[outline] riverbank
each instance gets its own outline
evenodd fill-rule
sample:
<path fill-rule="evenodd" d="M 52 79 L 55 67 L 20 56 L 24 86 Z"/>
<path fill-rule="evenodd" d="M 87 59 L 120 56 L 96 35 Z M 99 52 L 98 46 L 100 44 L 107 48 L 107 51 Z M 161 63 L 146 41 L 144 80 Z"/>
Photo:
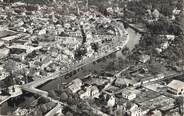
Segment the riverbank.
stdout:
<path fill-rule="evenodd" d="M 117 52 L 122 55 L 122 54 L 121 50 L 118 50 L 113 52 L 107 55 L 93 61 L 87 64 L 81 66 L 74 70 L 67 72 L 63 74 L 57 73 L 59 74 L 54 75 L 53 77 L 49 76 L 47 80 L 47 78 L 43 79 L 41 79 L 45 81 L 40 81 L 40 80 L 36 82 L 31 83 L 24 86 L 23 87 L 25 90 L 32 86 L 34 88 L 38 87 L 40 89 L 42 90 L 46 90 L 46 91 L 52 88 L 56 88 L 58 82 L 67 83 L 76 78 L 82 78 L 86 75 L 92 72 L 99 73 L 103 73 L 100 71 L 103 71 L 104 72 L 110 63 L 115 62 L 117 62 L 116 64 L 118 64 L 116 53 Z M 126 46 L 128 42 L 129 42 L 128 48 L 129 46 L 131 50 L 132 49 L 134 48 L 136 44 L 138 44 L 140 37 L 140 35 L 133 30 L 132 29 L 128 29 L 129 34 L 127 35 L 129 36 L 128 38 L 125 46 Z M 45 92 L 42 93 L 38 92 L 43 95 L 44 95 Z M 118 67 L 116 66 L 112 66 L 111 64 L 111 67 Z M 42 85 L 40 85 L 44 83 L 46 84 Z M 115 72 L 114 69 L 113 72 Z M 136 42 L 131 42 L 134 41 Z M 120 68 L 119 70 L 121 70 Z M 41 86 L 39 87 L 37 86 Z M 46 93 L 45 95 L 47 95 Z M 81 72 L 78 72 L 79 71 Z M 57 78 L 58 77 L 60 78 Z"/>

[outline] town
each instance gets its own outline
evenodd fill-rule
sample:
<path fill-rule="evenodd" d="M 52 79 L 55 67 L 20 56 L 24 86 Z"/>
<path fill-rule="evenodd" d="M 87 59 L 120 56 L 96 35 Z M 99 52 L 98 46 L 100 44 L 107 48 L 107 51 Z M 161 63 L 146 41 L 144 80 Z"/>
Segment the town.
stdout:
<path fill-rule="evenodd" d="M 0 116 L 184 116 L 184 24 L 184 0 L 83 0 L 48 0 L 44 1 L 38 0 L 1 0 L 0 3 Z"/>

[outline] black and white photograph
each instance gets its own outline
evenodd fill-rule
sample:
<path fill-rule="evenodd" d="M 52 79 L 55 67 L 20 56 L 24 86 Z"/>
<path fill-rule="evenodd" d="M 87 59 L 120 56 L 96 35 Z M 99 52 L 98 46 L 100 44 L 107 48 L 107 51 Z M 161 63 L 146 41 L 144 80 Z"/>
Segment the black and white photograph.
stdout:
<path fill-rule="evenodd" d="M 0 116 L 184 116 L 184 0 L 0 0 Z"/>

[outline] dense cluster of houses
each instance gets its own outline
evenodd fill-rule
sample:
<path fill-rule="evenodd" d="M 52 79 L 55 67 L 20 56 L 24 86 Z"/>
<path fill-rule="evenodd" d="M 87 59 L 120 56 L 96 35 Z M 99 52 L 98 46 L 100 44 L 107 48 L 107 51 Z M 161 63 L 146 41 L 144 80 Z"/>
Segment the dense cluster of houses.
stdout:
<path fill-rule="evenodd" d="M 0 80 L 4 83 L 0 85 L 7 85 L 3 81 L 8 79 L 12 80 L 11 85 L 22 85 L 34 80 L 47 76 L 55 72 L 65 72 L 77 67 L 79 65 L 84 64 L 99 57 L 116 50 L 113 41 L 117 40 L 119 44 L 125 41 L 127 37 L 121 38 L 119 33 L 111 23 L 111 20 L 102 16 L 101 14 L 97 12 L 92 9 L 86 12 L 82 12 L 80 17 L 78 17 L 72 13 L 69 13 L 64 15 L 58 11 L 60 7 L 40 5 L 26 5 L 25 3 L 17 2 L 10 5 L 6 4 L 4 6 L 0 6 L 0 19 L 1 19 L 0 23 L 2 28 L 0 28 L 0 56 L 1 60 L 0 65 L 1 71 Z M 87 50 L 86 54 L 85 54 L 78 60 L 76 57 L 76 50 L 83 48 Z M 121 30 L 121 33 L 124 33 L 124 30 Z M 12 68 L 4 68 L 9 66 Z M 84 34 L 81 31 L 83 30 Z"/>
<path fill-rule="evenodd" d="M 178 80 L 173 80 L 169 82 L 166 82 L 169 84 L 165 84 L 163 88 L 166 88 L 166 91 L 164 93 L 159 91 L 154 90 L 150 85 L 155 84 L 154 87 L 160 87 L 157 85 L 159 85 L 162 79 L 164 79 L 164 75 L 163 74 L 159 74 L 154 78 L 144 77 L 141 87 L 139 84 L 135 84 L 128 83 L 128 82 L 125 77 L 114 75 L 116 76 L 101 76 L 97 74 L 90 74 L 81 79 L 77 78 L 72 81 L 65 86 L 68 89 L 74 94 L 78 94 L 79 98 L 89 103 L 91 107 L 101 111 L 106 115 L 126 116 L 124 115 L 132 116 L 142 116 L 146 115 L 157 116 L 162 116 L 163 114 L 167 114 L 167 115 L 176 113 L 175 109 L 177 105 L 174 103 L 176 102 L 175 97 L 184 95 L 183 92 L 183 82 Z M 173 112 L 171 111 L 174 110 Z"/>

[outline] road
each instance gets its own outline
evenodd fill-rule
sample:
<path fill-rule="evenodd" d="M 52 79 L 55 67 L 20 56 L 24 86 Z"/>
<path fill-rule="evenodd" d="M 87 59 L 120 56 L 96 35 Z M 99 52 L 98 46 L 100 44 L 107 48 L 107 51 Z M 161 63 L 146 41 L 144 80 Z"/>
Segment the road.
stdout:
<path fill-rule="evenodd" d="M 165 80 L 167 80 L 177 77 L 184 75 L 183 71 L 182 73 L 174 73 L 167 75 L 165 75 L 165 77 L 160 79 L 154 80 L 156 81 L 151 81 L 151 79 L 155 78 L 157 78 L 153 76 L 153 77 L 149 79 L 147 83 L 144 84 L 148 84 L 153 83 Z M 147 81 L 146 79 L 145 81 Z"/>
<path fill-rule="evenodd" d="M 69 71 L 62 74 L 59 72 L 57 72 L 44 78 L 39 79 L 29 83 L 22 86 L 22 89 L 33 93 L 38 94 L 42 96 L 46 96 L 49 94 L 45 91 L 43 91 L 36 88 L 37 87 L 51 80 L 53 80 L 59 77 L 62 77 L 69 73 L 73 72 L 73 71 L 81 68 L 98 60 L 99 59 L 101 59 L 117 51 L 118 50 L 114 51 L 103 56 L 93 60 L 89 62 L 77 67 L 74 69 Z"/>
<path fill-rule="evenodd" d="M 41 90 L 36 87 L 40 86 L 45 83 L 49 81 L 53 80 L 57 78 L 62 77 L 69 73 L 70 73 L 75 70 L 80 69 L 85 66 L 92 63 L 97 61 L 98 60 L 108 56 L 113 53 L 118 51 L 124 48 L 124 47 L 127 43 L 128 42 L 127 38 L 121 37 L 121 36 L 125 35 L 121 32 L 120 33 L 120 38 L 117 39 L 123 38 L 121 49 L 116 49 L 105 54 L 99 57 L 94 58 L 90 60 L 88 61 L 90 62 L 85 62 L 85 63 L 79 66 L 64 73 L 59 72 L 59 71 L 55 73 L 44 78 L 39 79 L 22 86 L 22 88 L 23 90 L 31 92 L 46 98 L 56 103 L 58 103 L 58 105 L 52 110 L 48 114 L 48 115 L 52 114 L 57 110 L 61 108 L 61 106 L 67 106 L 67 104 L 65 104 L 59 101 L 53 99 L 49 97 L 48 96 L 48 92 L 44 91 Z M 105 115 L 104 113 L 92 107 L 91 108 L 92 110 L 99 114 Z M 120 28 L 119 31 L 121 30 Z"/>
<path fill-rule="evenodd" d="M 110 55 L 111 54 L 116 52 L 124 48 L 124 47 L 128 41 L 126 37 L 125 39 L 123 36 L 123 40 L 124 39 L 122 44 L 121 49 L 116 49 L 112 51 L 110 51 L 110 52 L 98 57 L 90 59 L 89 58 L 87 63 L 86 61 L 84 64 L 78 66 L 73 69 L 69 70 L 64 73 L 59 72 L 59 71 L 54 73 L 54 74 L 48 76 L 34 81 L 24 85 L 22 87 L 23 90 L 31 92 L 45 97 L 48 96 L 48 92 L 40 90 L 35 87 L 37 87 L 47 82 L 55 79 L 59 77 L 62 77 L 69 73 L 73 72 L 75 70 L 80 69 L 85 66 L 92 63 L 97 61 L 98 60 Z M 120 33 L 120 37 L 118 38 L 121 38 L 122 37 L 124 32 L 123 31 L 125 30 L 121 31 L 120 30 L 124 29 L 125 28 L 120 28 L 122 29 L 119 29 Z"/>

